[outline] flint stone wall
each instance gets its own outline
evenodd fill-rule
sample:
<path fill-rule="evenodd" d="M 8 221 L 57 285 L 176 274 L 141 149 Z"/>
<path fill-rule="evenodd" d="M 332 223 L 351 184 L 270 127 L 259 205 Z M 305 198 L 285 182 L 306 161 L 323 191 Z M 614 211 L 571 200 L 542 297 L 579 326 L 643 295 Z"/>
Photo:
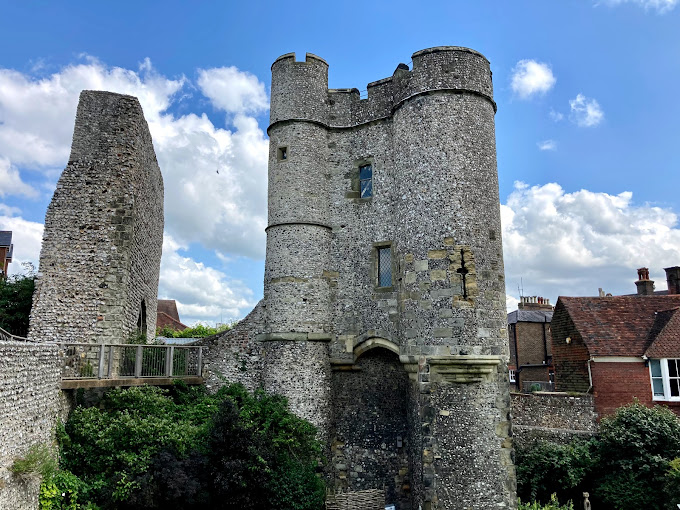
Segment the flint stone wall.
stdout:
<path fill-rule="evenodd" d="M 59 180 L 47 213 L 28 338 L 40 341 L 72 341 L 92 343 L 121 343 L 136 331 L 142 308 L 146 321 L 144 331 L 149 339 L 155 335 L 157 295 L 163 232 L 163 183 L 147 124 L 138 100 L 134 97 L 106 92 L 82 91 L 79 102 L 69 162 Z"/>
<path fill-rule="evenodd" d="M 517 393 L 511 393 L 512 405 L 512 423 L 514 444 L 518 447 L 523 447 L 542 439 L 561 444 L 566 444 L 577 438 L 588 439 L 597 433 L 598 427 L 593 396 L 589 394 L 570 395 L 565 393 L 546 392 L 533 394 Z"/>
<path fill-rule="evenodd" d="M 15 459 L 24 456 L 32 445 L 40 444 L 51 447 L 57 418 L 60 411 L 60 371 L 58 361 L 58 347 L 53 344 L 41 344 L 9 341 L 0 341 L 0 509 L 15 510 L 34 510 L 38 507 L 39 477 L 33 476 L 22 477 L 13 475 L 9 470 Z"/>

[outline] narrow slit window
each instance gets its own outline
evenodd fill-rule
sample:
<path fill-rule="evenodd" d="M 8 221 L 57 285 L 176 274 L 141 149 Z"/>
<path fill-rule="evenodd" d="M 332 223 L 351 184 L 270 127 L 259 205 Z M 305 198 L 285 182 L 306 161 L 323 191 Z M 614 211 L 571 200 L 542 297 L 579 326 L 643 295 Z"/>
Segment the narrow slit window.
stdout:
<path fill-rule="evenodd" d="M 277 151 L 277 160 L 279 161 L 283 161 L 287 160 L 287 147 L 283 146 L 284 147 L 279 147 Z"/>
<path fill-rule="evenodd" d="M 378 248 L 378 287 L 388 287 L 392 286 L 391 250 L 391 246 Z"/>
<path fill-rule="evenodd" d="M 367 164 L 359 167 L 360 189 L 360 198 L 368 198 L 372 197 L 372 164 Z"/>

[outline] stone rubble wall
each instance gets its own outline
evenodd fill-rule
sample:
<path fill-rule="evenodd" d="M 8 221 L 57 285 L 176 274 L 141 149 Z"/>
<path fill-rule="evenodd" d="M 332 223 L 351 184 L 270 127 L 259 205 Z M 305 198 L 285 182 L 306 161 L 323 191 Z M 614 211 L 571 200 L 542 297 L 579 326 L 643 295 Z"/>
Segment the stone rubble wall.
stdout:
<path fill-rule="evenodd" d="M 33 476 L 15 476 L 9 470 L 15 460 L 26 454 L 32 445 L 53 446 L 55 428 L 60 409 L 60 374 L 58 348 L 55 344 L 44 344 L 10 341 L 0 341 L 0 509 L 15 510 L 34 510 L 38 507 L 39 477 Z"/>
<path fill-rule="evenodd" d="M 215 391 L 227 383 L 241 383 L 251 392 L 262 386 L 263 343 L 256 340 L 257 335 L 262 331 L 264 311 L 261 300 L 251 312 L 231 329 L 225 332 L 205 338 L 191 345 L 203 345 L 203 359 L 204 365 L 203 374 L 206 386 L 210 391 Z"/>
<path fill-rule="evenodd" d="M 44 234 L 28 337 L 38 341 L 64 341 L 94 343 L 122 343 L 136 330 L 141 309 L 145 306 L 147 338 L 154 338 L 163 230 L 163 183 L 149 131 L 139 101 L 134 97 L 106 92 L 84 91 L 80 95 L 69 162 L 61 176 L 46 215 Z"/>
<path fill-rule="evenodd" d="M 597 418 L 593 396 L 589 394 L 572 395 L 567 393 L 545 392 L 533 393 L 535 394 L 517 393 L 511 393 L 512 405 L 512 419 L 513 439 L 516 447 L 523 447 L 542 439 L 561 444 L 566 444 L 577 438 L 587 439 L 596 434 L 598 429 Z"/>

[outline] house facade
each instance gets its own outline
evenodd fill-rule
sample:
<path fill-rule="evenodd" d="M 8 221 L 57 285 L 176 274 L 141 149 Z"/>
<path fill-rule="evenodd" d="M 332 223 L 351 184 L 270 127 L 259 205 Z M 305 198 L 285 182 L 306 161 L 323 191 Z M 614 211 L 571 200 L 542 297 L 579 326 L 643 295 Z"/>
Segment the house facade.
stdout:
<path fill-rule="evenodd" d="M 12 235 L 12 231 L 0 231 L 0 278 L 6 278 L 8 273 L 8 265 L 12 260 L 13 252 Z"/>
<path fill-rule="evenodd" d="M 635 398 L 645 405 L 664 404 L 680 415 L 680 297 L 677 284 L 680 266 L 666 268 L 668 288 L 666 293 L 656 292 L 645 268 L 639 269 L 638 294 L 633 295 L 598 297 L 559 297 L 551 323 L 553 364 L 555 368 L 555 390 L 560 391 L 593 393 L 596 412 L 601 417 L 611 414 L 619 407 L 631 403 Z"/>
<path fill-rule="evenodd" d="M 525 391 L 538 384 L 544 389 L 550 389 L 554 378 L 554 369 L 552 363 L 552 347 L 550 325 L 553 313 L 553 307 L 547 298 L 532 296 L 522 296 L 518 305 L 518 309 L 507 315 L 510 356 L 509 369 L 509 380 L 512 390 Z"/>

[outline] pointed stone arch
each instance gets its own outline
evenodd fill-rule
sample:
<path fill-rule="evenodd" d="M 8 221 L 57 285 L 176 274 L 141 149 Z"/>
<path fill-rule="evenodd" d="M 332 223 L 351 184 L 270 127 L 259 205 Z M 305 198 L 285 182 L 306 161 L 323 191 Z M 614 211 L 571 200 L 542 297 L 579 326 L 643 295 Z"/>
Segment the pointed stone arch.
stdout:
<path fill-rule="evenodd" d="M 367 338 L 354 346 L 353 353 L 356 360 L 363 354 L 372 349 L 379 348 L 383 348 L 394 353 L 398 356 L 400 355 L 400 349 L 398 345 L 390 340 L 385 338 L 376 336 Z"/>

